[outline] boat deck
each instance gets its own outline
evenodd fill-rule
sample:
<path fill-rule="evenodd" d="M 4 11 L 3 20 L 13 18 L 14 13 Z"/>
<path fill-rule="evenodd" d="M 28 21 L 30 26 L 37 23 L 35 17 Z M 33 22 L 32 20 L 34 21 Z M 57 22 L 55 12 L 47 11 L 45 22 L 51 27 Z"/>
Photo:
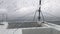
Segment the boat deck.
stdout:
<path fill-rule="evenodd" d="M 20 28 L 24 28 L 31 27 L 40 27 L 42 26 L 36 23 L 38 22 L 21 22 L 17 23 L 8 23 L 8 29 Z"/>

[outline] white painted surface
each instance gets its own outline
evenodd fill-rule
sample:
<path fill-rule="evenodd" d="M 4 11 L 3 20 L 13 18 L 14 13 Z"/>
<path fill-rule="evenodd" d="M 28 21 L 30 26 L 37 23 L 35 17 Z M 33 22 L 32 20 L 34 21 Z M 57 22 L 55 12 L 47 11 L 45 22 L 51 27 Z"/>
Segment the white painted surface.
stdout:
<path fill-rule="evenodd" d="M 24 34 L 60 34 L 60 26 L 55 24 L 49 23 L 45 24 L 42 24 L 48 26 L 47 28 L 43 28 L 42 26 L 42 28 L 38 28 L 37 30 L 37 28 L 33 29 L 23 29 L 22 32 Z"/>
<path fill-rule="evenodd" d="M 8 26 L 8 22 L 0 22 L 0 24 L 4 24 L 5 25 L 0 25 L 0 29 L 6 29 Z"/>
<path fill-rule="evenodd" d="M 14 34 L 12 33 L 17 34 L 22 34 L 22 30 L 20 29 L 16 31 L 15 30 L 17 29 L 0 29 L 0 34 Z"/>
<path fill-rule="evenodd" d="M 47 27 L 35 27 L 29 28 L 25 28 L 13 29 L 7 29 L 5 28 L 7 27 L 3 26 L 0 25 L 0 34 L 14 34 L 12 33 L 17 34 L 60 34 L 60 29 L 59 25 L 49 23 L 47 24 L 42 24 L 46 26 Z M 2 27 L 6 27 L 4 28 Z M 15 32 L 15 30 L 16 30 L 16 31 Z"/>

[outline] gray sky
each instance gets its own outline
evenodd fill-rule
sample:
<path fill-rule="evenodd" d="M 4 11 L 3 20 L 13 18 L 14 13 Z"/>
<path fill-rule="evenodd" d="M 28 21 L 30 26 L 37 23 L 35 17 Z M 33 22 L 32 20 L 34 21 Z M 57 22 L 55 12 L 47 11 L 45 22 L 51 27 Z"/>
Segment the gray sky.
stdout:
<path fill-rule="evenodd" d="M 1 17 L 1 14 L 5 13 L 4 14 L 7 14 L 8 15 L 8 19 L 17 19 L 17 17 L 21 17 L 25 15 L 30 13 L 32 16 L 34 13 L 33 12 L 35 12 L 38 8 L 39 7 L 39 0 L 0 0 L 0 17 L 1 17 L 0 19 L 3 18 Z M 46 20 L 60 20 L 59 18 L 60 18 L 60 0 L 53 0 L 53 1 L 52 0 L 42 0 L 42 5 L 41 6 L 43 7 L 41 9 L 44 15 Z M 56 15 L 58 18 L 55 17 Z M 54 17 L 52 15 L 55 15 Z M 51 16 L 50 14 L 52 14 Z M 49 17 L 47 18 L 47 17 Z M 32 14 L 31 13 L 32 13 Z M 52 19 L 53 18 L 53 19 Z"/>

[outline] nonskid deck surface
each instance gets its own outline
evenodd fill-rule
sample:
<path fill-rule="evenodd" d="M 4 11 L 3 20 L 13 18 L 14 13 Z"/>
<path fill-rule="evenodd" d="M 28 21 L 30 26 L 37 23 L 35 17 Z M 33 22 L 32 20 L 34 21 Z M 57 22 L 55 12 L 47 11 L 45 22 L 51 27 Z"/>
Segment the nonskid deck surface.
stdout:
<path fill-rule="evenodd" d="M 8 24 L 8 29 L 20 28 L 24 28 L 33 27 L 41 27 L 41 25 L 38 25 L 37 22 L 21 22 L 17 23 L 18 22 L 14 23 L 8 23 L 9 25 Z"/>
<path fill-rule="evenodd" d="M 23 27 L 25 26 L 25 27 L 27 27 L 27 26 L 25 26 L 26 25 L 28 24 L 28 26 L 30 27 L 29 25 L 32 25 L 31 23 L 33 23 L 35 26 L 36 24 L 38 25 L 36 22 L 23 22 L 23 23 L 13 23 L 13 24 L 12 23 L 9 23 L 10 25 L 8 25 L 8 27 L 11 26 L 10 28 L 12 29 L 0 28 L 0 32 L 1 34 L 60 34 L 60 26 L 56 25 L 56 24 L 49 23 L 47 24 L 47 23 L 44 23 L 46 26 L 49 26 L 49 27 L 46 27 L 45 26 L 44 27 L 42 26 L 42 27 L 33 27 L 33 28 L 22 28 L 22 27 L 18 29 L 14 29 L 14 28 L 18 28 L 18 26 L 15 27 L 16 24 L 18 25 L 19 24 L 20 25 L 21 24 L 25 25 Z M 6 27 L 3 25 L 3 27 Z M 14 26 L 12 27 L 12 25 L 14 25 Z M 36 23 L 36 24 L 35 24 Z M 11 25 L 12 24 L 12 25 Z M 15 25 L 14 24 L 15 24 Z M 1 26 L 1 25 L 0 25 Z M 19 26 L 20 27 L 20 26 Z M 4 32 L 4 33 L 3 33 Z"/>

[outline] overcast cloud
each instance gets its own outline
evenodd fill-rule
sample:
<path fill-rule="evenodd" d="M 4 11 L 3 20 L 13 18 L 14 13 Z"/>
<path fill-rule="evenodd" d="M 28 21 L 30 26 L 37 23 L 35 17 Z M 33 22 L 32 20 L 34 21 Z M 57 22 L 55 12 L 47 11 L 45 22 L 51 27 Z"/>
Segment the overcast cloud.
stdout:
<path fill-rule="evenodd" d="M 1 18 L 0 19 L 2 18 L 1 14 L 7 14 L 8 17 L 8 19 L 17 19 L 18 17 L 21 17 L 27 14 L 30 14 L 33 15 L 34 14 L 33 12 L 35 12 L 38 8 L 39 7 L 39 0 L 0 0 L 0 16 Z M 42 5 L 41 4 L 42 7 L 41 9 L 44 15 L 46 20 L 60 20 L 59 18 L 60 18 L 60 0 L 53 0 L 53 1 L 52 0 L 42 0 Z M 34 17 L 32 16 L 31 18 Z M 57 16 L 55 17 L 55 16 Z M 56 17 L 58 17 L 56 18 Z M 53 16 L 54 15 L 54 16 Z M 4 18 L 4 17 L 3 18 Z M 29 18 L 29 17 L 28 17 Z M 48 18 L 47 18 L 48 17 Z M 52 18 L 53 18 L 53 19 Z"/>

